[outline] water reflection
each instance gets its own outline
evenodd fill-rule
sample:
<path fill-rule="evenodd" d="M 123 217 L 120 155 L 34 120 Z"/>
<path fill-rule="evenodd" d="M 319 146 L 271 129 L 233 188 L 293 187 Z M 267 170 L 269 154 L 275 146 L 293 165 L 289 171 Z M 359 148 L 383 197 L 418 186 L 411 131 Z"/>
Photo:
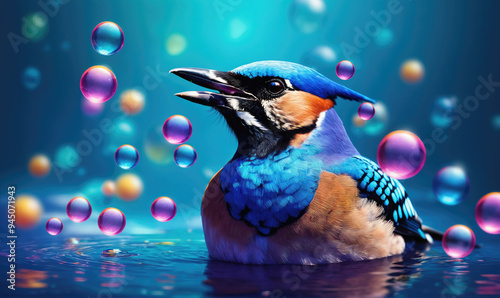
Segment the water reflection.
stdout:
<path fill-rule="evenodd" d="M 24 269 L 20 269 L 16 275 L 17 281 L 16 287 L 23 288 L 38 289 L 47 287 L 47 283 L 43 282 L 48 279 L 48 275 L 46 271 L 36 270 Z"/>

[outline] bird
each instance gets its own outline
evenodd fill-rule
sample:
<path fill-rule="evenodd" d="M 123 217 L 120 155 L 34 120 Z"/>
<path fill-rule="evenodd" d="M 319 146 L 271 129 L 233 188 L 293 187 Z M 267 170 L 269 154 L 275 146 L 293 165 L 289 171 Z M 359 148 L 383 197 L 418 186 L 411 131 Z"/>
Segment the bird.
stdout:
<path fill-rule="evenodd" d="M 308 265 L 377 259 L 402 254 L 410 243 L 429 244 L 443 235 L 423 225 L 405 189 L 399 181 L 389 176 L 374 162 L 362 156 L 352 143 L 335 108 L 338 98 L 359 102 L 376 102 L 370 98 L 335 82 L 313 69 L 296 63 L 281 61 L 261 61 L 244 65 L 229 71 L 195 68 L 174 68 L 170 72 L 186 80 L 213 91 L 188 91 L 174 94 L 186 100 L 213 108 L 223 116 L 238 142 L 235 154 L 223 168 L 213 176 L 205 190 L 201 205 L 201 215 L 206 245 L 210 257 L 217 260 L 247 264 L 299 264 Z"/>

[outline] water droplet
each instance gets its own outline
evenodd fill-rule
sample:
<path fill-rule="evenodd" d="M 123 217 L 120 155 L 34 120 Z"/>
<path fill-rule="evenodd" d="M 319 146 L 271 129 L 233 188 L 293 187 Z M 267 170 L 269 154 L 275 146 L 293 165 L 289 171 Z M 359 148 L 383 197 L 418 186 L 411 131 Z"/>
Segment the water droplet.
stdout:
<path fill-rule="evenodd" d="M 454 225 L 447 230 L 443 236 L 442 245 L 445 251 L 450 257 L 455 258 L 461 258 L 465 257 L 471 253 L 475 246 L 475 236 L 472 230 L 466 226 L 462 225 Z"/>
<path fill-rule="evenodd" d="M 125 215 L 118 209 L 110 207 L 101 212 L 98 218 L 98 224 L 99 228 L 105 235 L 112 236 L 116 235 L 122 232 L 126 224 Z"/>
<path fill-rule="evenodd" d="M 403 81 L 407 82 L 408 83 L 416 83 L 422 80 L 424 75 L 424 67 L 422 63 L 418 60 L 414 59 L 412 59 L 405 61 L 402 65 L 400 71 L 400 75 Z"/>
<path fill-rule="evenodd" d="M 169 143 L 174 144 L 180 144 L 185 142 L 191 137 L 192 133 L 192 126 L 190 122 L 186 117 L 179 115 L 175 115 L 168 118 L 165 122 L 163 126 L 163 133 L 165 138 Z"/>
<path fill-rule="evenodd" d="M 112 55 L 116 53 L 123 47 L 124 41 L 124 35 L 122 29 L 116 24 L 112 22 L 107 21 L 99 24 L 95 27 L 92 33 L 91 38 L 91 42 L 93 47 L 99 54 L 106 55 Z"/>
<path fill-rule="evenodd" d="M 418 136 L 410 132 L 401 130 L 399 131 L 395 131 L 389 134 L 380 142 L 377 153 L 377 158 L 379 165 L 385 173 L 394 178 L 399 179 L 406 179 L 414 176 L 421 170 L 424 165 L 426 157 L 426 153 L 424 145 Z"/>
<path fill-rule="evenodd" d="M 92 212 L 92 208 L 88 200 L 82 197 L 75 197 L 68 202 L 66 210 L 67 212 L 68 217 L 74 222 L 80 223 L 85 221 L 90 217 Z"/>
<path fill-rule="evenodd" d="M 500 234 L 500 192 L 492 192 L 482 197 L 479 201 L 476 206 L 475 213 L 476 220 L 481 229 L 486 232 L 492 234 Z"/>
<path fill-rule="evenodd" d="M 290 4 L 289 15 L 289 19 L 293 26 L 302 32 L 308 34 L 317 31 L 325 21 L 326 13 L 326 6 L 323 0 L 295 0 Z"/>
<path fill-rule="evenodd" d="M 63 225 L 62 221 L 59 218 L 53 217 L 49 219 L 46 224 L 46 228 L 47 232 L 51 235 L 56 235 L 60 234 L 63 229 Z"/>
<path fill-rule="evenodd" d="M 439 201 L 444 204 L 449 205 L 456 205 L 463 201 L 463 199 L 467 196 L 469 189 L 469 180 L 465 171 L 463 168 L 456 166 L 448 166 L 443 168 L 438 172 L 434 178 L 433 182 L 433 186 L 434 192 Z"/>
<path fill-rule="evenodd" d="M 355 72 L 355 68 L 354 66 L 351 62 L 347 60 L 342 60 L 344 61 L 339 62 L 336 67 L 336 73 L 338 77 L 342 80 L 346 80 L 351 79 Z"/>
<path fill-rule="evenodd" d="M 117 81 L 115 76 L 113 72 L 109 69 L 103 66 L 93 66 L 85 71 L 81 78 L 80 84 L 80 88 L 82 93 L 88 100 L 99 103 L 105 102 L 109 100 L 115 93 L 117 88 Z"/>
<path fill-rule="evenodd" d="M 175 150 L 174 155 L 174 160 L 176 164 L 180 167 L 185 168 L 192 166 L 195 162 L 197 158 L 197 154 L 194 148 L 188 145 L 181 145 Z"/>
<path fill-rule="evenodd" d="M 170 221 L 176 215 L 177 209 L 175 202 L 170 198 L 166 197 L 158 197 L 152 204 L 151 208 L 151 212 L 153 216 L 157 221 L 164 222 Z"/>
<path fill-rule="evenodd" d="M 358 116 L 363 120 L 369 120 L 373 118 L 375 114 L 375 108 L 373 104 L 365 102 L 366 103 L 361 104 L 358 109 Z"/>
<path fill-rule="evenodd" d="M 123 169 L 130 169 L 136 166 L 139 160 L 139 155 L 137 150 L 133 146 L 129 145 L 122 145 L 116 150 L 115 155 L 115 161 L 118 166 Z"/>

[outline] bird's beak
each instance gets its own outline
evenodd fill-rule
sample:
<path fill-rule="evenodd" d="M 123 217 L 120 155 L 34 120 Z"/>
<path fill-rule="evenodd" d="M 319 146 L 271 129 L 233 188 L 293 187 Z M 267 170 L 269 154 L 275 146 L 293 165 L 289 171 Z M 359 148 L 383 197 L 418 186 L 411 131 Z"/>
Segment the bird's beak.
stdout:
<path fill-rule="evenodd" d="M 195 103 L 213 107 L 230 108 L 228 109 L 238 110 L 239 103 L 243 101 L 254 101 L 258 99 L 255 96 L 239 88 L 242 84 L 241 80 L 241 76 L 231 72 L 226 72 L 214 70 L 195 68 L 177 68 L 170 71 L 172 73 L 191 82 L 203 87 L 219 91 L 221 93 L 217 93 L 205 91 L 192 91 L 177 93 L 175 95 Z"/>

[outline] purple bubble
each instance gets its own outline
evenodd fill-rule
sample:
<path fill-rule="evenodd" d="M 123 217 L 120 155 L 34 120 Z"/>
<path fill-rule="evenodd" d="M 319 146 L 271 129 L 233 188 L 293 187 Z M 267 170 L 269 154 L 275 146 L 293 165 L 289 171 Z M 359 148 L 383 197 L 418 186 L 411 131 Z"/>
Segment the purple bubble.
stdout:
<path fill-rule="evenodd" d="M 364 103 L 360 105 L 358 109 L 358 115 L 361 119 L 365 120 L 369 120 L 373 118 L 375 114 L 375 108 L 373 104 L 369 103 Z"/>
<path fill-rule="evenodd" d="M 175 115 L 168 118 L 165 122 L 163 126 L 163 133 L 165 138 L 169 143 L 174 144 L 180 144 L 185 142 L 191 137 L 192 133 L 192 126 L 190 122 L 186 117 L 179 115 Z"/>
<path fill-rule="evenodd" d="M 74 222 L 80 223 L 85 221 L 90 217 L 92 212 L 92 208 L 88 200 L 82 197 L 76 197 L 72 199 L 71 199 L 67 205 L 66 211 L 69 218 Z"/>
<path fill-rule="evenodd" d="M 474 234 L 472 230 L 466 226 L 462 225 L 454 225 L 448 229 L 445 233 L 443 237 L 442 244 L 443 248 L 448 255 L 453 258 L 462 258 L 470 254 L 474 248 L 476 240 Z"/>
<path fill-rule="evenodd" d="M 476 206 L 475 213 L 476 220 L 481 229 L 486 232 L 490 234 L 500 234 L 500 192 L 492 192 L 482 197 L 479 201 Z"/>
<path fill-rule="evenodd" d="M 390 176 L 397 179 L 406 179 L 414 176 L 421 170 L 425 163 L 426 155 L 425 146 L 418 136 L 408 131 L 395 131 L 385 136 L 379 145 L 377 153 L 377 161 L 382 170 Z"/>
<path fill-rule="evenodd" d="M 351 79 L 355 72 L 355 68 L 354 66 L 351 62 L 347 60 L 342 60 L 344 61 L 339 62 L 336 67 L 336 73 L 338 77 L 342 80 L 346 80 Z"/>
<path fill-rule="evenodd" d="M 111 207 L 106 209 L 99 214 L 98 223 L 99 229 L 106 235 L 112 236 L 118 234 L 122 232 L 126 224 L 126 220 L 124 214 L 120 210 Z"/>
<path fill-rule="evenodd" d="M 80 85 L 81 91 L 84 96 L 89 100 L 93 102 L 100 103 L 108 101 L 115 93 L 117 88 L 117 81 L 115 76 L 113 72 L 109 69 L 103 66 L 93 66 L 85 71 L 81 78 Z"/>
<path fill-rule="evenodd" d="M 151 212 L 154 218 L 159 221 L 162 222 L 171 221 L 169 220 L 173 219 L 176 214 L 177 208 L 175 202 L 171 199 L 167 197 L 158 197 L 152 204 L 151 208 Z"/>
<path fill-rule="evenodd" d="M 63 229 L 63 225 L 62 221 L 59 218 L 53 217 L 49 219 L 46 224 L 46 228 L 47 232 L 51 235 L 56 235 L 60 234 Z"/>
<path fill-rule="evenodd" d="M 188 145 L 180 145 L 174 152 L 174 160 L 175 162 L 179 167 L 186 168 L 191 166 L 196 162 L 197 158 L 197 154 L 195 150 L 192 146 Z"/>

